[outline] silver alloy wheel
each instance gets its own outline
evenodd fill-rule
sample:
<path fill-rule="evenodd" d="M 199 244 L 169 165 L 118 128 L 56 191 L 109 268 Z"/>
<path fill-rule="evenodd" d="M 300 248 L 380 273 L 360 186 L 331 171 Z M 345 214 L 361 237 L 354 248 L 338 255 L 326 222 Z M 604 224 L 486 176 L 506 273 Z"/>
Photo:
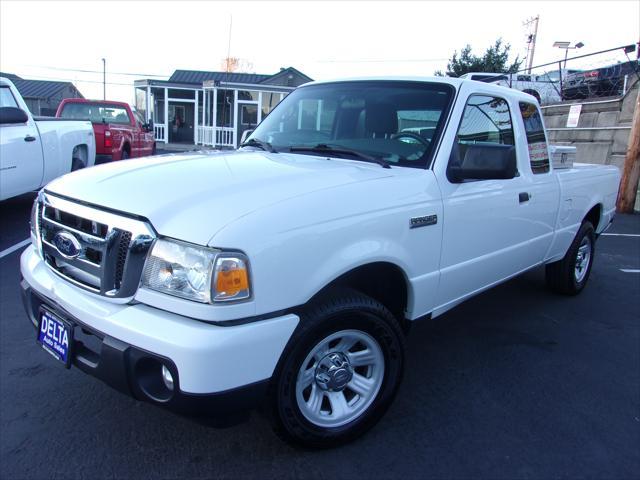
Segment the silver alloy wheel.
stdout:
<path fill-rule="evenodd" d="M 578 249 L 575 265 L 574 276 L 577 283 L 579 283 L 583 281 L 587 273 L 592 251 L 591 239 L 586 235 L 582 240 Z"/>
<path fill-rule="evenodd" d="M 359 330 L 343 330 L 330 335 L 322 340 L 312 349 L 303 362 L 298 374 L 296 384 L 296 399 L 298 407 L 305 418 L 316 426 L 329 428 L 342 426 L 354 420 L 366 411 L 376 397 L 381 387 L 385 371 L 384 355 L 379 344 L 371 335 Z"/>

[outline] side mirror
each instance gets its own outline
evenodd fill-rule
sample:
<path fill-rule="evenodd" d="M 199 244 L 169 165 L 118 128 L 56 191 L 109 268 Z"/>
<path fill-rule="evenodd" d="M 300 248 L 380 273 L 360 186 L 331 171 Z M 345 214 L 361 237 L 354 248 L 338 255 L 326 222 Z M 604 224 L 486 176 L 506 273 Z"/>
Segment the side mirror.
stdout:
<path fill-rule="evenodd" d="M 23 110 L 19 108 L 15 107 L 0 107 L 0 124 L 20 124 L 28 122 L 28 114 Z"/>
<path fill-rule="evenodd" d="M 452 151 L 447 172 L 448 179 L 453 183 L 460 183 L 467 180 L 511 179 L 517 175 L 517 163 L 515 146 L 498 144 L 456 144 Z"/>
<path fill-rule="evenodd" d="M 240 144 L 243 144 L 246 140 L 254 131 L 254 129 L 247 129 L 242 133 L 240 141 Z"/>

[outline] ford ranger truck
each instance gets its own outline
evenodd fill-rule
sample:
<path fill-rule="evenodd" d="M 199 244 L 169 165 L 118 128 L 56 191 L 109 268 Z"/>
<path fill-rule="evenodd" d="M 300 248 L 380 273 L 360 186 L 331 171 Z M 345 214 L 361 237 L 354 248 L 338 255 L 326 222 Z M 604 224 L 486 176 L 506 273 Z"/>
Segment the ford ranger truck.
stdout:
<path fill-rule="evenodd" d="M 19 92 L 9 79 L 0 76 L 0 201 L 33 191 L 37 191 L 53 179 L 67 173 L 93 165 L 95 161 L 95 141 L 90 123 L 86 121 L 65 120 L 47 117 L 33 117 Z"/>
<path fill-rule="evenodd" d="M 612 221 L 620 176 L 616 167 L 564 162 L 560 170 L 555 169 L 536 99 L 516 90 L 474 81 L 445 78 L 383 78 L 308 83 L 288 95 L 236 151 L 198 153 L 110 163 L 69 175 L 50 183 L 40 193 L 32 210 L 32 244 L 21 256 L 22 287 L 25 307 L 39 344 L 63 366 L 73 366 L 138 399 L 191 415 L 221 415 L 231 410 L 260 406 L 281 436 L 291 442 L 317 448 L 337 446 L 361 435 L 380 419 L 398 391 L 404 366 L 405 337 L 413 321 L 437 317 L 466 299 L 526 271 L 544 265 L 549 286 L 561 294 L 576 295 L 586 288 L 594 257 L 596 238 Z M 565 146 L 561 156 L 569 158 L 571 148 Z"/>

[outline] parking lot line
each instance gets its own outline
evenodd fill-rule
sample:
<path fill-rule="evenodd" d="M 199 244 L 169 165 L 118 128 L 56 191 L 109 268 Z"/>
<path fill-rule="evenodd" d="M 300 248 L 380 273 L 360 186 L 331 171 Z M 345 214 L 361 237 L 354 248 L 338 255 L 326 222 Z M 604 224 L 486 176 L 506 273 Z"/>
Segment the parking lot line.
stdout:
<path fill-rule="evenodd" d="M 602 236 L 611 236 L 630 237 L 640 237 L 640 234 L 630 234 L 612 233 L 603 233 Z"/>
<path fill-rule="evenodd" d="M 27 245 L 32 241 L 30 239 L 26 239 L 0 252 L 0 259 L 6 256 Z"/>
<path fill-rule="evenodd" d="M 625 273 L 640 273 L 640 269 L 621 269 L 619 270 Z"/>

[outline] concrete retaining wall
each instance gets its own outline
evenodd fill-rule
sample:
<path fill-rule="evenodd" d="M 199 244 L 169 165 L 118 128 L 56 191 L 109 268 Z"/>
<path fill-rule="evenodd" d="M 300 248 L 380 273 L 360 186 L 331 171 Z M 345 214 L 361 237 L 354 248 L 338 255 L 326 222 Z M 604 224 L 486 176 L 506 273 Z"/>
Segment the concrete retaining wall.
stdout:
<path fill-rule="evenodd" d="M 542 107 L 550 143 L 560 145 L 570 145 L 577 147 L 577 162 L 616 165 L 622 170 L 627 149 L 636 100 L 640 87 L 640 82 L 636 78 L 635 82 L 623 97 L 612 99 L 572 101 Z M 577 128 L 566 128 L 570 106 L 577 104 L 583 104 Z M 640 189 L 636 201 L 635 209 L 640 211 Z"/>

